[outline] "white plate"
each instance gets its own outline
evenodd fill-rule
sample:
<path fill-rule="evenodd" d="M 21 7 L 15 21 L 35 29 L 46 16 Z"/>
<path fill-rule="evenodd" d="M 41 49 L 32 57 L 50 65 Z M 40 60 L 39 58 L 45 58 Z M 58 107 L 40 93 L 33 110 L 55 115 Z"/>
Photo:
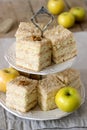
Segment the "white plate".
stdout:
<path fill-rule="evenodd" d="M 46 111 L 41 111 L 41 110 L 38 106 L 32 110 L 26 113 L 22 113 L 12 109 L 9 109 L 6 105 L 6 101 L 5 103 L 6 97 L 7 96 L 3 93 L 0 93 L 0 102 L 1 106 L 5 108 L 8 112 L 12 113 L 12 114 L 25 119 L 38 120 L 48 120 L 59 119 L 70 114 L 71 113 L 67 113 L 62 111 L 58 109 L 56 109 L 48 111 L 44 112 Z M 82 102 L 81 100 L 81 105 L 84 103 L 85 99 L 85 89 L 83 83 L 80 91 Z"/>
<path fill-rule="evenodd" d="M 5 55 L 5 58 L 10 65 L 11 66 L 16 69 L 23 72 L 28 73 L 40 75 L 45 75 L 54 73 L 59 72 L 71 67 L 74 62 L 76 58 L 76 57 L 73 58 L 67 61 L 60 64 L 54 64 L 48 67 L 47 67 L 44 69 L 38 72 L 36 72 L 23 68 L 16 65 L 15 58 L 15 42 L 14 45 L 13 43 L 11 47 L 10 47 Z"/>

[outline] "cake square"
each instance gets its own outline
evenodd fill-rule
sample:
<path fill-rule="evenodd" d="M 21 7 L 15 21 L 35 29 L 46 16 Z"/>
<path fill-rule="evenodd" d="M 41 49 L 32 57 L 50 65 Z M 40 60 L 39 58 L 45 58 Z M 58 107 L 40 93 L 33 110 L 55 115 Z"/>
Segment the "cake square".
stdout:
<path fill-rule="evenodd" d="M 15 36 L 16 36 L 16 64 L 21 67 L 35 71 L 39 71 L 48 66 L 51 65 L 51 57 L 52 51 L 51 53 L 52 49 L 51 51 L 52 48 L 52 45 L 50 40 L 44 37 L 39 36 L 41 35 L 41 34 L 40 30 L 37 28 L 31 23 L 21 22 Z"/>
<path fill-rule="evenodd" d="M 54 76 L 50 76 L 49 78 L 45 78 L 39 81 L 38 88 L 37 86 L 38 98 L 38 103 L 40 107 L 43 111 L 46 111 L 57 108 L 56 104 L 55 103 L 55 97 L 59 89 L 65 86 L 59 79 Z"/>
<path fill-rule="evenodd" d="M 51 41 L 45 38 L 38 37 L 34 36 L 30 37 L 27 39 L 26 37 L 23 41 L 17 42 L 16 43 L 16 63 L 17 65 L 22 67 L 28 69 L 35 71 L 39 71 L 48 66 L 51 65 Z"/>
<path fill-rule="evenodd" d="M 18 77 L 11 81 L 7 84 L 6 100 L 6 105 L 11 108 L 15 109 L 21 112 L 26 112 L 30 110 L 31 109 L 36 106 L 37 102 L 37 90 L 36 86 L 37 88 L 37 83 L 39 83 L 35 80 L 33 80 L 23 76 L 18 76 Z"/>
<path fill-rule="evenodd" d="M 69 59 L 70 59 L 76 56 L 77 55 L 77 51 L 76 42 L 72 33 L 72 32 L 65 28 L 60 25 L 59 25 L 55 27 L 52 27 L 54 28 L 48 30 L 45 32 L 45 36 L 51 40 L 52 44 L 52 59 L 54 63 L 61 63 L 68 60 Z"/>

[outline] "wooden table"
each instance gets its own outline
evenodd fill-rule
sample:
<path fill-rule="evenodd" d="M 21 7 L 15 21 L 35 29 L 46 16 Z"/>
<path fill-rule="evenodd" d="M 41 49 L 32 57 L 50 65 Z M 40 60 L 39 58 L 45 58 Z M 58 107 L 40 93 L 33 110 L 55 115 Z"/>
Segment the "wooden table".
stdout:
<path fill-rule="evenodd" d="M 6 19 L 9 18 L 13 18 L 15 20 L 15 24 L 14 25 L 9 32 L 4 34 L 0 34 L 0 37 L 14 37 L 14 35 L 17 29 L 20 22 L 23 21 L 30 21 L 30 19 L 37 10 L 41 8 L 41 6 L 43 6 L 47 8 L 47 1 L 49 0 L 0 0 L 0 22 L 1 22 Z M 65 2 L 65 6 L 66 6 L 64 11 L 68 11 L 71 7 L 76 6 L 81 6 L 85 8 L 85 9 L 87 13 L 87 0 L 64 0 Z M 81 23 L 77 23 L 71 28 L 69 29 L 73 32 L 83 31 L 87 31 L 87 14 L 85 20 Z M 43 17 L 37 18 L 36 21 L 39 22 L 43 23 L 47 23 L 48 19 L 49 18 L 45 16 Z M 57 16 L 55 16 L 55 19 L 53 23 L 51 24 L 53 25 L 57 25 Z"/>

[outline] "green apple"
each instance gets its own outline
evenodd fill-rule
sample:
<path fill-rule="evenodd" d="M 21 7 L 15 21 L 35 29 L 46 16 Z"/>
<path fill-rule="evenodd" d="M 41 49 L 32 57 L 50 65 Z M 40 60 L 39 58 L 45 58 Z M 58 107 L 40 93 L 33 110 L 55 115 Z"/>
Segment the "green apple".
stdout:
<path fill-rule="evenodd" d="M 69 86 L 70 87 L 65 87 L 60 89 L 58 92 L 55 97 L 55 102 L 59 109 L 63 110 L 61 111 L 69 112 L 73 112 L 74 111 L 80 106 L 81 102 L 81 97 L 78 91 L 74 88 Z"/>
<path fill-rule="evenodd" d="M 0 70 L 0 91 L 5 92 L 6 92 L 6 84 L 10 81 L 17 77 L 18 75 L 19 77 L 19 72 L 13 68 L 11 67 L 9 68 L 5 68 Z"/>
<path fill-rule="evenodd" d="M 55 15 L 59 14 L 60 13 L 64 10 L 65 6 L 64 1 L 62 0 L 49 0 L 47 4 L 47 5 L 49 12 Z"/>
<path fill-rule="evenodd" d="M 73 26 L 75 22 L 75 18 L 72 13 L 68 12 L 64 12 L 59 15 L 57 21 L 58 19 L 58 24 L 64 26 L 65 28 L 69 28 Z"/>
<path fill-rule="evenodd" d="M 71 13 L 75 16 L 75 20 L 79 22 L 84 20 L 86 13 L 84 8 L 80 7 L 72 7 L 70 10 Z"/>

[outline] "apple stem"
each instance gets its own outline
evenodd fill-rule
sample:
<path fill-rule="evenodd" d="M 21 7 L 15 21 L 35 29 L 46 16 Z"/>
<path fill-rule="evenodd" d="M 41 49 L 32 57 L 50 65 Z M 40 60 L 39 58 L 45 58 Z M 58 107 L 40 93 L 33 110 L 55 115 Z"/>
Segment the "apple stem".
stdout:
<path fill-rule="evenodd" d="M 65 94 L 68 96 L 70 96 L 70 93 L 68 92 Z"/>

